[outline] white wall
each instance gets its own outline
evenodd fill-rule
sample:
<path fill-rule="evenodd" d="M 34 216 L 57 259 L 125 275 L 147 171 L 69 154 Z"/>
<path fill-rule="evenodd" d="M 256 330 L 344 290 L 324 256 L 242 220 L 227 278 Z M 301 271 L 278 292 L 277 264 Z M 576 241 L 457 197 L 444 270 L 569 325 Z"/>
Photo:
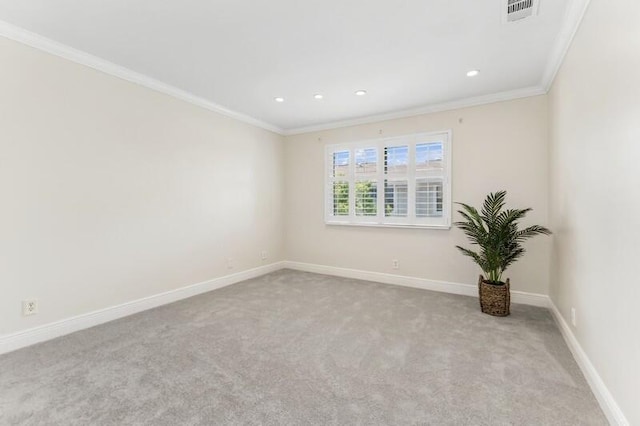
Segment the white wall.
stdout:
<path fill-rule="evenodd" d="M 453 129 L 453 198 L 478 205 L 489 191 L 507 189 L 511 206 L 534 206 L 527 223 L 549 224 L 555 233 L 553 239 L 540 237 L 528 243 L 529 254 L 509 271 L 514 289 L 549 295 L 569 324 L 571 306 L 577 308 L 578 320 L 573 332 L 631 424 L 640 424 L 637 396 L 640 392 L 640 289 L 634 268 L 640 231 L 640 175 L 637 163 L 640 158 L 640 26 L 640 2 L 593 0 L 548 97 L 544 96 L 301 135 L 282 137 L 0 37 L 0 336 L 287 258 L 294 261 L 474 284 L 478 268 L 456 251 L 454 245 L 467 243 L 460 231 L 326 226 L 323 221 L 324 145 L 385 136 Z M 33 298 L 39 299 L 40 313 L 29 318 L 20 315 L 20 300 Z M 400 271 L 390 269 L 393 258 L 400 260 Z M 225 265 L 228 257 L 235 259 L 233 271 Z M 260 259 L 262 249 L 270 252 L 267 262 Z"/>
<path fill-rule="evenodd" d="M 551 298 L 569 324 L 571 306 L 577 308 L 577 327 L 573 327 L 573 332 L 631 425 L 640 425 L 640 288 L 638 274 L 640 231 L 640 27 L 640 2 L 633 0 L 610 1 L 592 0 L 587 12 L 550 93 L 551 177 L 551 224 L 556 232 L 552 259 Z"/>
<path fill-rule="evenodd" d="M 293 261 L 387 273 L 459 283 L 475 284 L 480 271 L 471 260 L 458 253 L 455 244 L 467 244 L 464 235 L 458 229 L 442 230 L 325 226 L 323 212 L 324 145 L 379 137 L 379 131 L 388 136 L 453 129 L 453 200 L 480 205 L 487 193 L 502 189 L 508 190 L 508 205 L 515 207 L 534 207 L 526 222 L 547 225 L 548 203 L 548 137 L 546 96 L 530 98 L 345 128 L 286 137 L 285 151 L 286 177 L 286 259 Z M 527 244 L 528 252 L 526 257 L 506 272 L 512 279 L 514 290 L 548 294 L 550 238 L 539 237 Z M 391 269 L 392 259 L 399 259 L 400 270 Z M 459 220 L 455 212 L 452 220 Z"/>
<path fill-rule="evenodd" d="M 283 259 L 282 188 L 283 184 L 283 142 L 282 137 L 9 40 L 0 38 L 0 335 L 7 334 L 269 263 Z M 21 299 L 38 298 L 41 313 L 30 317 L 21 317 Z M 225 262 L 227 257 L 235 258 L 235 269 L 228 270 Z M 269 250 L 269 260 L 261 261 L 260 250 Z"/>

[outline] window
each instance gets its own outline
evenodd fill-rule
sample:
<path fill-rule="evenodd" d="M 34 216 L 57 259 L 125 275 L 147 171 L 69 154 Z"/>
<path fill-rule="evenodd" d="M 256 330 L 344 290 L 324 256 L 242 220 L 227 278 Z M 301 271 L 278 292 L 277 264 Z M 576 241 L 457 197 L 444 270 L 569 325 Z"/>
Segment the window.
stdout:
<path fill-rule="evenodd" d="M 325 219 L 328 224 L 347 225 L 423 227 L 449 228 L 451 215 L 451 192 L 450 188 L 451 164 L 451 131 L 437 133 L 419 134 L 339 145 L 327 146 L 326 171 Z"/>

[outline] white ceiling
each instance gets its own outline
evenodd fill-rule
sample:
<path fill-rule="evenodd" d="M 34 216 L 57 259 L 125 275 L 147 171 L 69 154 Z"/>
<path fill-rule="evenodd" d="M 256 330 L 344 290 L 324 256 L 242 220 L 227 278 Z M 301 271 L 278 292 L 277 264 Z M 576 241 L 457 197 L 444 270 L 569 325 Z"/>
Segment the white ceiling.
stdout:
<path fill-rule="evenodd" d="M 233 111 L 290 132 L 313 126 L 425 107 L 506 92 L 542 89 L 551 62 L 557 59 L 558 41 L 566 31 L 567 12 L 572 0 L 540 0 L 538 17 L 507 24 L 501 21 L 501 0 L 253 0 L 0 0 L 0 20 L 113 63 Z M 480 76 L 467 78 L 466 71 L 479 68 Z M 367 96 L 354 96 L 357 89 L 367 89 Z M 314 93 L 324 94 L 324 100 L 314 100 Z M 285 97 L 285 103 L 273 102 L 276 96 Z"/>

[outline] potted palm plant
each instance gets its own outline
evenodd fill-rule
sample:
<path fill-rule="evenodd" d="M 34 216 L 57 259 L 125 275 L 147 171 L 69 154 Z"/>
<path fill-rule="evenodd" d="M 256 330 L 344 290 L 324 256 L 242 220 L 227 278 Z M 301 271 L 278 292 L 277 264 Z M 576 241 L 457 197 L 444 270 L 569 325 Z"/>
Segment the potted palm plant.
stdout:
<path fill-rule="evenodd" d="M 474 251 L 460 246 L 456 246 L 463 254 L 472 258 L 480 267 L 485 275 L 480 275 L 478 284 L 479 288 L 479 297 L 482 312 L 496 316 L 506 316 L 510 314 L 510 280 L 502 281 L 502 275 L 507 268 L 526 252 L 522 244 L 525 240 L 540 234 L 550 235 L 551 231 L 543 226 L 535 225 L 519 230 L 518 221 L 526 216 L 532 208 L 520 209 L 503 209 L 505 204 L 506 191 L 501 191 L 494 193 L 490 193 L 486 198 L 480 212 L 472 206 L 462 203 L 457 203 L 463 208 L 457 212 L 463 217 L 463 221 L 455 222 L 454 225 L 463 231 L 473 245 L 477 245 L 480 250 Z"/>

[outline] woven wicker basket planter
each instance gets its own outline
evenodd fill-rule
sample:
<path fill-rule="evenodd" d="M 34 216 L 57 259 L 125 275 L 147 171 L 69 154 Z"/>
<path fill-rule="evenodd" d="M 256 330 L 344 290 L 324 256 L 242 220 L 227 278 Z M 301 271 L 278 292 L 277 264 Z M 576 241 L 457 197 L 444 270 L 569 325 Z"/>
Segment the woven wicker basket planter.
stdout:
<path fill-rule="evenodd" d="M 482 275 L 480 275 L 478 284 L 479 290 L 479 299 L 482 312 L 494 316 L 498 316 L 502 317 L 510 315 L 510 282 L 507 278 L 505 285 L 493 285 L 485 281 Z"/>

